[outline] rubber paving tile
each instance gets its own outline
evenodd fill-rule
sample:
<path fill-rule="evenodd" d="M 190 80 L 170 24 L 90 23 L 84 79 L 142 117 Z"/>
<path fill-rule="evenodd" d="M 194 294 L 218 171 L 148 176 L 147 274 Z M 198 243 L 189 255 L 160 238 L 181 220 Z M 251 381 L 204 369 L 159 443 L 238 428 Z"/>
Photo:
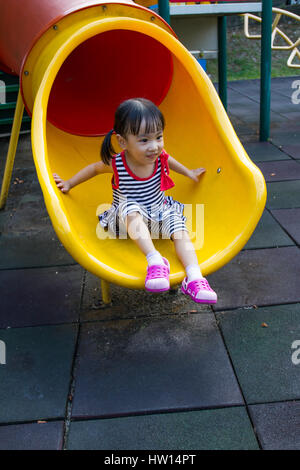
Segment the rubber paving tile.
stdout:
<path fill-rule="evenodd" d="M 245 399 L 248 404 L 256 404 L 268 402 L 295 400 L 300 399 L 300 367 L 292 360 L 294 351 L 293 346 L 294 342 L 300 338 L 300 303 L 296 304 L 280 305 L 270 307 L 246 309 L 240 309 L 218 313 L 217 318 L 236 374 Z"/>
<path fill-rule="evenodd" d="M 295 145 L 295 144 L 299 144 L 300 146 L 299 124 L 297 122 L 296 124 L 298 127 L 298 132 L 293 129 L 291 130 L 285 130 L 285 132 L 280 132 L 273 136 L 272 137 L 272 142 L 279 146 L 290 144 Z"/>
<path fill-rule="evenodd" d="M 250 158 L 255 162 L 273 161 L 278 160 L 288 160 L 291 158 L 283 152 L 274 145 L 269 142 L 251 142 L 246 144 L 245 142 L 244 147 Z"/>
<path fill-rule="evenodd" d="M 43 327 L 15 328 L 0 330 L 0 340 L 4 342 L 6 349 L 6 364 L 0 366 L 0 401 L 2 405 L 0 409 L 0 423 L 33 421 L 64 418 L 71 377 L 71 369 L 77 332 L 77 327 L 73 325 L 48 326 Z"/>
<path fill-rule="evenodd" d="M 282 150 L 288 155 L 294 158 L 295 159 L 300 159 L 300 144 L 298 145 L 294 144 L 296 145 L 284 145 L 282 146 Z"/>
<path fill-rule="evenodd" d="M 230 407 L 232 408 L 174 413 L 165 413 L 152 415 L 72 422 L 67 447 L 68 449 L 99 450 L 103 449 L 126 450 L 236 450 L 255 450 L 259 448 L 247 413 L 243 407 Z M 159 463 L 153 460 L 149 463 Z"/>
<path fill-rule="evenodd" d="M 83 275 L 83 270 L 80 266 L 62 267 L 10 270 L 0 271 L 0 293 L 1 303 L 0 328 L 15 327 L 33 326 L 37 325 L 67 323 L 78 321 L 80 308 L 81 287 Z"/>
<path fill-rule="evenodd" d="M 295 209 L 285 209 L 271 210 L 272 214 L 278 221 L 281 225 L 295 241 L 300 246 L 300 207 Z"/>
<path fill-rule="evenodd" d="M 80 317 L 81 321 L 92 321 L 133 318 L 144 316 L 151 316 L 190 313 L 212 313 L 210 306 L 206 305 L 197 304 L 191 300 L 188 296 L 182 294 L 179 287 L 168 292 L 157 294 L 150 293 L 144 290 L 134 290 L 111 284 L 110 286 L 112 302 L 111 305 L 103 305 L 101 301 L 102 297 L 99 279 L 95 276 L 87 272 L 84 281 L 84 287 Z"/>
<path fill-rule="evenodd" d="M 221 338 L 212 314 L 187 314 L 180 316 L 157 318 L 148 318 L 108 322 L 86 323 L 82 325 L 79 342 L 78 361 L 74 374 L 76 382 L 75 395 L 73 400 L 72 417 L 118 416 L 123 414 L 235 405 L 244 404 Z"/>
<path fill-rule="evenodd" d="M 252 419 L 260 442 L 264 450 L 300 450 L 300 401 L 296 401 L 294 402 L 270 403 L 258 405 L 250 405 L 249 408 Z"/>
<path fill-rule="evenodd" d="M 244 249 L 253 249 L 274 247 L 294 245 L 293 240 L 287 235 L 283 229 L 270 213 L 266 210 L 265 210 L 255 230 L 250 239 L 245 246 Z M 283 210 L 286 211 L 287 209 Z"/>
<path fill-rule="evenodd" d="M 278 181 L 289 180 L 295 180 L 300 179 L 300 162 L 290 160 L 291 161 L 262 162 L 257 164 L 264 176 L 266 182 Z"/>
<path fill-rule="evenodd" d="M 293 181 L 287 181 L 267 183 L 267 194 L 268 192 L 266 207 L 269 209 L 273 209 L 300 208 L 300 180 L 295 180 Z"/>
<path fill-rule="evenodd" d="M 291 93 L 296 89 L 292 87 L 293 83 L 297 80 L 299 80 L 299 75 L 293 75 L 295 76 L 285 77 L 279 77 L 274 80 L 271 81 L 272 85 L 272 90 L 276 90 L 277 93 L 285 96 L 291 99 Z"/>
<path fill-rule="evenodd" d="M 208 277 L 209 282 L 212 287 L 218 294 L 218 303 L 213 306 L 214 310 L 238 308 L 239 307 L 256 305 L 261 306 L 296 302 L 300 302 L 300 251 L 298 247 L 286 247 L 252 250 L 247 250 L 240 253 L 229 263 L 218 271 Z"/>
<path fill-rule="evenodd" d="M 0 450 L 59 450 L 62 448 L 63 438 L 63 430 L 64 424 L 62 420 L 58 422 L 36 423 L 20 424 L 16 425 L 0 426 Z"/>
<path fill-rule="evenodd" d="M 20 232 L 2 233 L 0 237 L 0 250 L 1 254 L 0 263 L 0 269 L 7 269 L 26 268 L 41 267 L 76 264 L 74 260 L 68 253 L 63 246 L 52 232 L 35 232 L 26 231 Z"/>

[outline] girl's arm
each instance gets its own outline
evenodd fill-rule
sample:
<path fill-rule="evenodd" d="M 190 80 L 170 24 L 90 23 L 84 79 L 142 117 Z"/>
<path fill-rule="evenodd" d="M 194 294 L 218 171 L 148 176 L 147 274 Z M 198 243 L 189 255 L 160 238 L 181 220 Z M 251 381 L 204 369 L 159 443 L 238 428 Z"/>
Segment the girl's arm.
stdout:
<path fill-rule="evenodd" d="M 201 174 L 202 174 L 206 171 L 205 168 L 189 169 L 174 159 L 173 157 L 169 156 L 168 160 L 169 168 L 174 171 L 190 178 L 195 182 L 199 182 L 199 178 Z"/>
<path fill-rule="evenodd" d="M 84 168 L 68 180 L 64 180 L 60 178 L 61 177 L 54 172 L 53 176 L 57 186 L 63 193 L 67 193 L 75 186 L 90 179 L 95 176 L 99 174 L 106 173 L 113 173 L 113 168 L 109 165 L 105 165 L 102 161 L 96 162 L 89 165 Z"/>

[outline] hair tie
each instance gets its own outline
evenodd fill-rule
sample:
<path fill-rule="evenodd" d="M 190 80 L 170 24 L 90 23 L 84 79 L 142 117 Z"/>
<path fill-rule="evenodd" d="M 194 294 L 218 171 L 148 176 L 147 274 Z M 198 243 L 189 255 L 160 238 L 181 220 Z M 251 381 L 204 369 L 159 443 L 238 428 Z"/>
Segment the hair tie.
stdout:
<path fill-rule="evenodd" d="M 116 133 L 114 129 L 113 129 L 109 132 L 113 135 L 117 134 Z"/>

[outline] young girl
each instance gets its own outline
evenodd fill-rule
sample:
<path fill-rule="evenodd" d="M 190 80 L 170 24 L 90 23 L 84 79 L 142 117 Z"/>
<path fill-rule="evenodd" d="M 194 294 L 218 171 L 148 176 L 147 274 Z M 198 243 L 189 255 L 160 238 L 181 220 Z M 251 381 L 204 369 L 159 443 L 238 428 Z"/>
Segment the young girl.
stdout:
<path fill-rule="evenodd" d="M 187 177 L 198 183 L 201 175 L 205 172 L 204 168 L 188 169 L 165 152 L 164 147 L 163 133 L 165 125 L 164 118 L 160 111 L 151 101 L 141 98 L 125 100 L 118 108 L 115 114 L 114 128 L 106 135 L 101 148 L 101 161 L 88 165 L 67 181 L 62 180 L 57 174 L 53 175 L 58 188 L 65 194 L 75 186 L 99 174 L 112 173 L 113 202 L 111 208 L 99 216 L 100 224 L 116 236 L 129 235 L 146 257 L 148 264 L 145 285 L 146 290 L 152 292 L 162 292 L 170 289 L 169 277 L 170 269 L 169 262 L 155 249 L 152 239 L 160 236 L 173 240 L 176 252 L 186 271 L 186 276 L 182 283 L 181 291 L 198 303 L 212 304 L 217 302 L 217 296 L 201 273 L 194 247 L 190 239 L 183 214 L 183 204 L 164 195 L 164 191 L 175 186 L 169 175 L 169 169 Z M 122 152 L 116 155 L 111 143 L 111 135 L 115 133 Z"/>

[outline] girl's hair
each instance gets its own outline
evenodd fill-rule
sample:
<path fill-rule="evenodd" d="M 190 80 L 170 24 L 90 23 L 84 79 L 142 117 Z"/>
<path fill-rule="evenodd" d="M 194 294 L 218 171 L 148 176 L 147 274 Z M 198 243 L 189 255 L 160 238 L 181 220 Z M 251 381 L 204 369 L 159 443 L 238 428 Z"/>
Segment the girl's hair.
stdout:
<path fill-rule="evenodd" d="M 124 139 L 129 134 L 138 135 L 139 133 L 142 121 L 145 121 L 145 133 L 157 132 L 159 130 L 164 130 L 165 124 L 164 118 L 161 112 L 155 104 L 148 100 L 143 98 L 135 98 L 133 99 L 129 99 L 121 103 L 116 111 L 115 116 L 114 128 L 105 136 L 101 149 L 101 159 L 105 164 L 109 165 L 112 156 L 116 154 L 111 142 L 111 137 L 113 133 L 120 134 Z"/>

